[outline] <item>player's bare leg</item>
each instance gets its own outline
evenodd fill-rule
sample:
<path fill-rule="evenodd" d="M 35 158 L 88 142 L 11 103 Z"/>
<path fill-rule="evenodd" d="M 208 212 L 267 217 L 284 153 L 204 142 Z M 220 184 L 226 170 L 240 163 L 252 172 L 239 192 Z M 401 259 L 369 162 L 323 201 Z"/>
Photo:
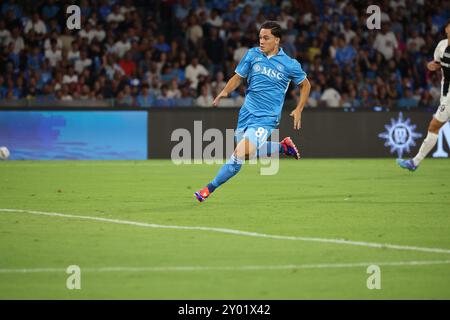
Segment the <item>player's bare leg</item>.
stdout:
<path fill-rule="evenodd" d="M 427 155 L 433 148 L 436 144 L 438 137 L 439 131 L 441 128 L 445 123 L 446 122 L 441 122 L 437 120 L 434 116 L 430 123 L 428 128 L 428 132 L 427 136 L 422 144 L 421 148 L 419 150 L 418 154 L 413 159 L 415 165 L 418 166 L 420 163 Z"/>
<path fill-rule="evenodd" d="M 406 160 L 400 160 L 402 159 L 396 160 L 400 167 L 407 169 L 411 171 L 415 171 L 418 167 L 420 163 L 428 154 L 435 146 L 438 139 L 438 135 L 441 128 L 445 123 L 440 121 L 433 117 L 429 125 L 427 135 L 422 144 L 417 154 L 414 158 Z"/>
<path fill-rule="evenodd" d="M 242 139 L 238 144 L 233 154 L 238 158 L 241 159 L 245 159 L 247 160 L 251 158 L 255 155 L 257 150 L 257 146 L 256 146 L 247 139 Z"/>

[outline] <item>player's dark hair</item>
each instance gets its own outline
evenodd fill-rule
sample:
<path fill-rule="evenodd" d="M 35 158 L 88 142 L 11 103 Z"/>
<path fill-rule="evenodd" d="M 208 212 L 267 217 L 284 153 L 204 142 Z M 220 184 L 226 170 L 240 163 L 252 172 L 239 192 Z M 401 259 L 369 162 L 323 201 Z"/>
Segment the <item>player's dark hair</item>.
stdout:
<path fill-rule="evenodd" d="M 441 29 L 444 34 L 446 34 L 445 28 L 446 29 L 449 24 L 450 26 L 450 19 L 448 19 L 445 23 L 444 25 L 443 23 L 442 29 Z"/>
<path fill-rule="evenodd" d="M 281 27 L 277 22 L 273 21 L 265 21 L 261 26 L 259 31 L 261 31 L 261 29 L 270 29 L 272 34 L 276 37 L 281 39 L 282 35 L 282 31 Z"/>

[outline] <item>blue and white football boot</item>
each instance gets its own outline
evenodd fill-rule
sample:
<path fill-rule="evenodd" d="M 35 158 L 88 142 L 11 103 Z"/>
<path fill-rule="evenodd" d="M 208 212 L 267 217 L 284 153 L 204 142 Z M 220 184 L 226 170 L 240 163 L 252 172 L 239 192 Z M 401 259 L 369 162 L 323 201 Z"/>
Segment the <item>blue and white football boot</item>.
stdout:
<path fill-rule="evenodd" d="M 415 165 L 412 159 L 402 160 L 404 159 L 397 159 L 397 163 L 400 167 L 408 170 L 412 172 L 416 171 L 417 170 L 418 166 Z"/>

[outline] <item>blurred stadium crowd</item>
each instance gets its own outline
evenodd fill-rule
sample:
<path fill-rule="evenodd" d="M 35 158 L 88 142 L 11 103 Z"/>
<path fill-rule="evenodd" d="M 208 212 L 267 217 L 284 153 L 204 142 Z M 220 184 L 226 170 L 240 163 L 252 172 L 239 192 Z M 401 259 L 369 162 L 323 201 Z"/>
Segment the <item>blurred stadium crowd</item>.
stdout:
<path fill-rule="evenodd" d="M 289 55 L 298 59 L 307 73 L 312 85 L 308 107 L 345 107 L 366 108 L 381 106 L 393 108 L 412 107 L 437 107 L 440 95 L 441 72 L 430 73 L 426 68 L 427 61 L 431 60 L 437 43 L 445 37 L 442 26 L 450 16 L 450 1 L 443 0 L 429 1 L 400 0 L 396 1 L 302 0 L 281 1 L 217 0 L 175 0 L 159 1 L 129 0 L 82 0 L 78 3 L 82 13 L 81 30 L 67 30 L 66 25 L 68 1 L 9 1 L 1 1 L 0 34 L 0 99 L 11 100 L 61 101 L 114 99 L 116 106 L 199 106 L 210 107 L 214 97 L 224 86 L 248 48 L 258 45 L 258 28 L 266 20 L 277 20 L 285 31 L 281 47 Z M 369 30 L 366 25 L 367 7 L 377 3 L 381 9 L 381 30 Z M 246 88 L 245 83 L 220 105 L 241 106 Z M 292 86 L 287 99 L 298 99 L 298 89 Z"/>

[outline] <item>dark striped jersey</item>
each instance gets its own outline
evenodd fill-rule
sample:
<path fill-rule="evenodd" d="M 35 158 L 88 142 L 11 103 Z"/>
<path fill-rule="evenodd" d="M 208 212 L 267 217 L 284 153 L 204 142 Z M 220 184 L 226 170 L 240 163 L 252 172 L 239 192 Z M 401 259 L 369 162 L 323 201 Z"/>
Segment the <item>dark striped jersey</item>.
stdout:
<path fill-rule="evenodd" d="M 450 48 L 449 39 L 444 40 L 440 41 L 435 50 L 434 55 L 434 61 L 439 62 L 441 66 L 442 72 L 443 78 L 442 76 L 441 93 L 444 97 L 449 93 L 450 81 Z"/>

